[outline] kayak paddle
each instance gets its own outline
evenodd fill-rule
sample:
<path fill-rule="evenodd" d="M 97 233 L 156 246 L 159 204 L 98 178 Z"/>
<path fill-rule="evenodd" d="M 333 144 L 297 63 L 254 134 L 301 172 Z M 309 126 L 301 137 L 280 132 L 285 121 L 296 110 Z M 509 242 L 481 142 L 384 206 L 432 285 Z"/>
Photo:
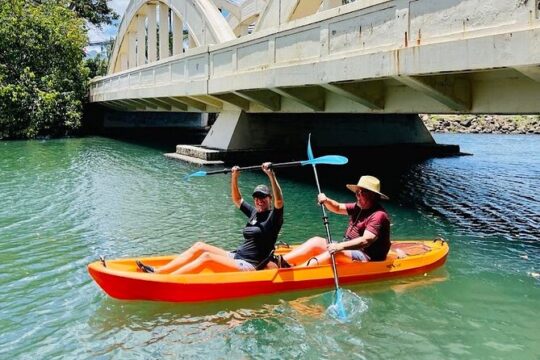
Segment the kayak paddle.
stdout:
<path fill-rule="evenodd" d="M 278 168 L 311 165 L 315 166 L 316 164 L 337 165 L 341 165 L 345 164 L 349 161 L 346 157 L 338 155 L 327 155 L 316 158 L 311 158 L 307 160 L 302 161 L 298 161 L 279 163 L 275 163 L 271 164 L 271 168 Z M 200 177 L 209 175 L 230 173 L 232 170 L 228 168 L 212 171 L 198 171 L 184 177 L 188 179 L 192 177 Z M 253 170 L 260 169 L 262 165 L 258 165 L 254 166 L 240 167 L 239 169 L 240 171 L 247 170 Z"/>
<path fill-rule="evenodd" d="M 342 301 L 342 294 L 339 285 L 337 269 L 335 260 L 335 256 L 332 252 L 331 257 L 331 261 L 334 279 L 334 283 L 336 290 L 335 296 L 335 301 L 334 305 L 336 309 L 338 317 L 343 320 L 346 319 L 346 315 L 344 307 Z M 326 213 L 325 206 L 322 204 L 320 204 L 323 216 L 323 223 L 325 227 L 327 244 L 333 243 L 331 236 L 329 225 L 328 217 Z M 319 181 L 316 167 L 316 163 L 312 163 L 315 179 L 319 195 L 321 193 L 322 193 Z M 307 151 L 308 159 L 315 160 L 311 146 L 310 142 L 311 134 L 309 134 Z"/>

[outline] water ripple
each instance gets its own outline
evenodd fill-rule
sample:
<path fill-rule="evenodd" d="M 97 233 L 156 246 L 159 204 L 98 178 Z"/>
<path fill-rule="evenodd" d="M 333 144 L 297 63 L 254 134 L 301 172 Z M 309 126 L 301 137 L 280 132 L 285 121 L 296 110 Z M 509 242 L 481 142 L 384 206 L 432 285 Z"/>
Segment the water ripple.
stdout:
<path fill-rule="evenodd" d="M 32 142 L 1 143 L 0 189 L 3 205 L 0 210 L 0 345 L 3 357 L 10 358 L 291 358 L 425 358 L 530 358 L 539 353 L 535 315 L 540 288 L 538 238 L 539 195 L 537 191 L 540 175 L 532 149 L 529 155 L 507 159 L 504 150 L 486 157 L 481 152 L 472 157 L 426 161 L 411 168 L 400 179 L 399 193 L 386 205 L 392 217 L 392 233 L 398 238 L 415 238 L 442 235 L 452 242 L 445 274 L 434 272 L 404 279 L 359 285 L 343 291 L 348 321 L 339 322 L 326 312 L 333 300 L 332 291 L 317 290 L 206 304 L 179 304 L 115 301 L 103 294 L 89 276 L 85 266 L 102 254 L 112 257 L 176 253 L 200 239 L 228 249 L 238 246 L 245 219 L 231 203 L 229 177 L 218 175 L 183 182 L 182 177 L 196 168 L 164 159 L 160 151 L 107 139 L 91 138 Z M 280 238 L 293 244 L 324 232 L 313 184 L 279 176 L 285 196 L 285 221 Z M 254 185 L 268 180 L 259 172 L 241 174 L 240 189 L 247 199 Z M 339 238 L 347 224 L 343 217 L 331 214 L 329 219 L 334 237 Z M 350 196 L 339 179 L 339 187 L 328 186 L 328 195 L 347 202 Z"/>

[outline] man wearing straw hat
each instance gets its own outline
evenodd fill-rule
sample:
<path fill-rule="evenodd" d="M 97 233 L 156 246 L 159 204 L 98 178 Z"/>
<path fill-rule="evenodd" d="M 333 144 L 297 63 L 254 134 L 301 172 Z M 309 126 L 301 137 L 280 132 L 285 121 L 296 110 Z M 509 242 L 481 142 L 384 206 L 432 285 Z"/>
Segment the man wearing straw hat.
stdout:
<path fill-rule="evenodd" d="M 349 216 L 349 223 L 342 242 L 327 244 L 326 239 L 319 237 L 313 237 L 280 259 L 281 268 L 296 265 L 316 265 L 330 262 L 330 254 L 334 253 L 337 262 L 346 263 L 357 261 L 365 262 L 370 261 L 384 261 L 390 248 L 390 222 L 388 214 L 380 204 L 381 199 L 388 200 L 387 196 L 380 192 L 380 182 L 375 176 L 362 176 L 356 185 L 350 184 L 346 185 L 348 189 L 355 193 L 356 203 L 341 203 L 329 198 L 324 193 L 318 194 L 318 201 L 333 213 Z"/>

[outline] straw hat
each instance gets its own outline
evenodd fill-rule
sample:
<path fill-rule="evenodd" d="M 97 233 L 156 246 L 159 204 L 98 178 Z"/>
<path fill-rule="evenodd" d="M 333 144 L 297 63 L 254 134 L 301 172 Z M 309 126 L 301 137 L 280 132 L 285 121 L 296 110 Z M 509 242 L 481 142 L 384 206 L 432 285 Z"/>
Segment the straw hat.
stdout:
<path fill-rule="evenodd" d="M 367 176 L 369 175 L 361 177 L 356 185 L 350 184 L 345 185 L 350 191 L 356 192 L 360 188 L 373 192 L 380 195 L 381 199 L 388 200 L 389 198 L 385 195 L 380 192 L 380 183 L 379 179 L 373 176 Z"/>

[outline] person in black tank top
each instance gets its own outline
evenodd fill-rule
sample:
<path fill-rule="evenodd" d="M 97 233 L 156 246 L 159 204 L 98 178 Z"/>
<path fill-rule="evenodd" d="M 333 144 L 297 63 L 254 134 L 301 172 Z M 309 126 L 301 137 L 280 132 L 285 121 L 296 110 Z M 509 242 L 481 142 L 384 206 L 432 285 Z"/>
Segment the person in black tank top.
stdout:
<path fill-rule="evenodd" d="M 384 261 L 390 248 L 390 220 L 386 210 L 378 203 L 382 199 L 388 200 L 388 197 L 380 192 L 380 181 L 372 176 L 362 176 L 356 185 L 347 185 L 347 188 L 355 193 L 357 202 L 353 203 L 340 203 L 329 198 L 324 193 L 318 194 L 318 201 L 333 213 L 349 216 L 349 223 L 342 242 L 327 244 L 326 238 L 314 237 L 308 240 L 283 257 L 286 266 L 300 265 L 305 266 L 329 263 L 331 259 L 330 254 L 335 254 L 336 261 L 340 263 L 348 263 L 354 261 Z"/>
<path fill-rule="evenodd" d="M 256 270 L 268 260 L 273 250 L 280 230 L 283 223 L 283 199 L 282 192 L 270 163 L 262 163 L 262 170 L 268 175 L 271 185 L 271 190 L 265 185 L 257 185 L 252 193 L 254 205 L 247 203 L 242 197 L 238 187 L 238 178 L 240 173 L 237 166 L 231 168 L 231 193 L 233 203 L 249 218 L 243 230 L 244 241 L 236 251 L 231 252 L 203 242 L 198 242 L 164 266 L 154 268 L 144 264 L 137 260 L 137 265 L 142 272 L 159 273 L 183 274 L 198 273 L 209 265 L 216 271 L 249 271 Z"/>

